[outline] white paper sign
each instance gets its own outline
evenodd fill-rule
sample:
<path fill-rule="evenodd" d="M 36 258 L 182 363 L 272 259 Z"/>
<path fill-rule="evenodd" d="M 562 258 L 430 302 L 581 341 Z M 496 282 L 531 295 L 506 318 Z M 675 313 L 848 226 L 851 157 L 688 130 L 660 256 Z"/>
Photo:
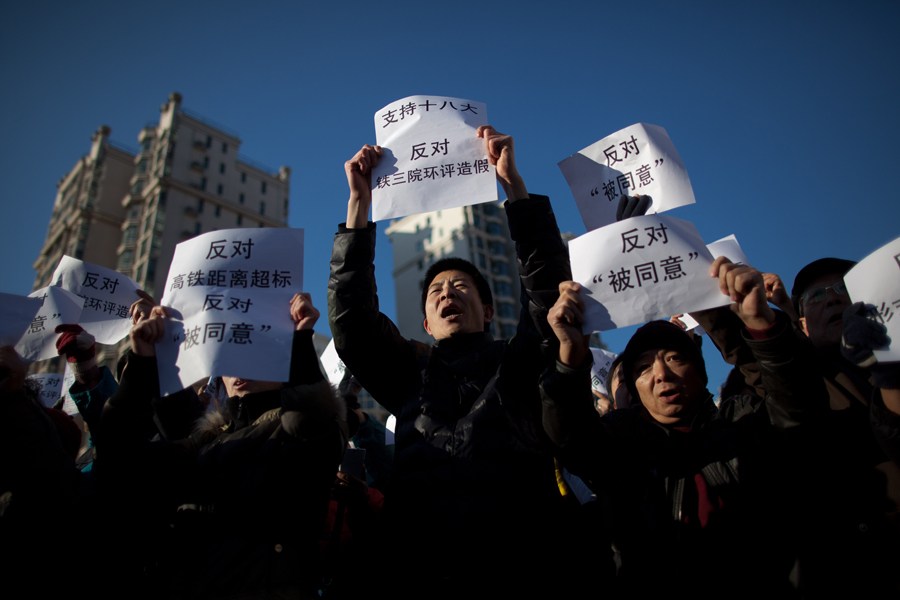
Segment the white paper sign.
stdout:
<path fill-rule="evenodd" d="M 393 102 L 375 113 L 376 142 L 385 150 L 372 175 L 372 219 L 377 221 L 414 214 L 498 200 L 495 168 L 489 164 L 484 148 L 484 140 L 475 136 L 477 128 L 488 123 L 486 105 L 475 101 L 439 96 L 412 96 Z"/>
<path fill-rule="evenodd" d="M 642 323 L 659 318 L 668 320 L 671 315 L 726 305 L 731 301 L 719 291 L 718 280 L 710 277 L 708 271 L 713 259 L 692 223 L 664 215 L 648 215 L 627 219 L 587 233 L 571 241 L 569 247 L 573 279 L 584 286 L 585 317 L 584 332 L 605 331 Z"/>
<path fill-rule="evenodd" d="M 845 274 L 843 279 L 853 302 L 864 302 L 875 306 L 892 342 L 886 349 L 873 351 L 877 361 L 882 362 L 900 361 L 900 296 L 900 236 L 866 257 Z"/>
<path fill-rule="evenodd" d="M 85 299 L 84 310 L 79 324 L 101 344 L 115 344 L 125 338 L 130 331 L 132 323 L 128 313 L 132 303 L 138 300 L 138 286 L 133 280 L 118 271 L 67 256 L 63 256 L 52 277 L 53 285 L 57 285 Z"/>
<path fill-rule="evenodd" d="M 32 292 L 28 297 L 42 299 L 42 303 L 25 333 L 16 345 L 17 352 L 27 361 L 36 361 L 50 359 L 59 355 L 55 345 L 58 338 L 56 327 L 62 324 L 76 324 L 80 321 L 84 299 L 58 286 L 49 286 Z"/>
<path fill-rule="evenodd" d="M 665 129 L 657 125 L 637 123 L 606 137 L 563 160 L 558 164 L 571 190 L 586 228 L 590 231 L 616 222 L 616 212 L 621 196 L 647 195 L 652 198 L 652 203 L 646 214 L 654 214 L 694 203 L 695 199 L 686 169 Z"/>
<path fill-rule="evenodd" d="M 720 256 L 724 256 L 736 264 L 751 265 L 734 235 L 729 235 L 707 245 L 708 250 L 714 259 Z M 692 332 L 697 335 L 703 335 L 705 332 L 696 320 L 688 313 L 684 313 L 679 316 L 679 319 L 684 326 L 685 331 Z"/>
<path fill-rule="evenodd" d="M 0 293 L 0 342 L 0 346 L 14 346 L 22 337 L 31 324 L 42 303 L 40 299 L 31 297 L 4 293 Z"/>
<path fill-rule="evenodd" d="M 593 363 L 591 369 L 591 378 L 592 388 L 596 391 L 608 396 L 608 386 L 609 370 L 611 365 L 617 354 L 600 348 L 590 347 L 593 358 Z"/>
<path fill-rule="evenodd" d="M 745 254 L 739 244 L 735 235 L 731 234 L 707 245 L 707 247 L 714 259 L 720 256 L 724 256 L 729 259 L 732 263 L 738 264 L 751 265 Z"/>
<path fill-rule="evenodd" d="M 335 348 L 333 337 L 324 350 L 320 358 L 321 364 L 328 379 L 332 385 L 337 386 L 341 383 L 345 373 L 346 367 L 339 357 Z"/>
<path fill-rule="evenodd" d="M 166 337 L 156 346 L 159 368 L 161 393 L 167 396 L 212 375 L 227 375 L 267 381 L 288 381 L 294 324 L 290 317 L 290 301 L 295 293 L 302 290 L 303 230 L 286 228 L 238 228 L 210 232 L 176 245 L 161 304 L 169 309 Z"/>
<path fill-rule="evenodd" d="M 51 408 L 55 405 L 62 395 L 63 389 L 63 375 L 56 373 L 41 373 L 39 374 L 31 374 L 26 377 L 27 380 L 36 382 L 40 387 L 39 399 L 42 405 L 46 407 Z"/>

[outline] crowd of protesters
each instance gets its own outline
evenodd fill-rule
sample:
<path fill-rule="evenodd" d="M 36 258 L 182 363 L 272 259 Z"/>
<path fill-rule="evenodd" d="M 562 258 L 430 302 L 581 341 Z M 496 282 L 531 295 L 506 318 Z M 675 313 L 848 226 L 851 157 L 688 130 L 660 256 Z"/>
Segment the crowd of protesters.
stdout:
<path fill-rule="evenodd" d="M 327 300 L 327 322 L 347 375 L 339 387 L 327 382 L 313 344 L 313 329 L 321 315 L 308 293 L 296 293 L 286 309 L 295 325 L 288 382 L 219 377 L 212 388 L 160 394 L 156 348 L 170 314 L 145 293 L 131 307 L 130 345 L 114 374 L 96 365 L 93 339 L 75 323 L 60 327 L 57 348 L 77 374 L 70 394 L 90 432 L 90 469 L 84 467 L 79 426 L 66 413 L 43 407 L 25 376 L 28 366 L 11 346 L 0 348 L 0 560 L 7 588 L 24 597 L 85 592 L 94 597 L 247 599 L 252 598 L 525 598 L 644 597 L 657 592 L 697 597 L 816 598 L 849 592 L 864 597 L 898 597 L 900 582 L 900 363 L 877 363 L 872 352 L 891 342 L 871 306 L 851 302 L 842 278 L 855 262 L 832 257 L 814 261 L 797 273 L 789 294 L 779 275 L 717 257 L 708 273 L 732 303 L 692 314 L 732 369 L 717 399 L 712 395 L 698 338 L 672 320 L 652 321 L 637 329 L 610 369 L 607 401 L 599 411 L 592 391 L 590 338 L 583 333 L 584 305 L 549 198 L 529 191 L 516 165 L 514 138 L 485 125 L 476 131 L 506 195 L 504 207 L 516 250 L 522 291 L 518 329 L 511 339 L 493 338 L 493 293 L 479 268 L 461 257 L 444 257 L 429 267 L 422 284 L 421 308 L 431 345 L 407 339 L 379 308 L 374 265 L 376 226 L 369 218 L 372 200 L 371 172 L 384 155 L 380 146 L 365 145 L 344 164 L 349 190 L 346 218 L 334 236 Z M 363 388 L 396 418 L 393 447 L 386 448 L 384 427 L 360 409 L 355 395 Z M 647 197 L 623 197 L 618 219 L 644 214 Z M 351 449 L 365 452 L 368 469 L 356 473 L 341 465 Z"/>

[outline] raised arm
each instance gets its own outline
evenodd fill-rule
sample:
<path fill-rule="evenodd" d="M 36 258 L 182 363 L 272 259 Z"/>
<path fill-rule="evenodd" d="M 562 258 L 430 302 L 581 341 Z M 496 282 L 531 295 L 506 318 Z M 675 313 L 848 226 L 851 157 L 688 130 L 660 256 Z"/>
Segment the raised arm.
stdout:
<path fill-rule="evenodd" d="M 376 225 L 368 221 L 368 212 L 371 205 L 371 171 L 381 157 L 382 151 L 378 146 L 365 145 L 344 165 L 350 192 L 347 208 L 347 221 L 339 226 L 334 238 L 328 285 L 328 317 L 336 351 L 341 359 L 379 403 L 395 414 L 400 408 L 397 401 L 414 393 L 412 389 L 397 389 L 397 383 L 417 381 L 418 369 L 414 345 L 402 337 L 396 327 L 379 309 L 374 268 Z"/>
<path fill-rule="evenodd" d="M 369 210 L 372 202 L 371 181 L 372 169 L 376 166 L 382 155 L 382 150 L 381 146 L 365 144 L 349 161 L 345 162 L 344 168 L 350 192 L 347 209 L 346 228 L 351 229 L 362 229 L 367 227 Z"/>

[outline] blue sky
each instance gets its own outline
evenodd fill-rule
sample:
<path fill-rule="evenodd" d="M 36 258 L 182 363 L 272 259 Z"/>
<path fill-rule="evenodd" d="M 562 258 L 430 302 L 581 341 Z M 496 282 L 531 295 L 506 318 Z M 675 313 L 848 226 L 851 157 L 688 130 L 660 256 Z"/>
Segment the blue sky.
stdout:
<path fill-rule="evenodd" d="M 900 234 L 900 200 L 891 180 L 900 136 L 900 3 L 894 1 L 828 2 L 602 2 L 598 1 L 425 3 L 322 2 L 113 2 L 65 3 L 37 0 L 7 6 L 0 24 L 0 182 L 0 244 L 6 260 L 0 279 L 0 292 L 27 294 L 35 277 L 31 266 L 41 247 L 59 179 L 88 151 L 92 132 L 108 123 L 114 142 L 136 149 L 139 129 L 158 120 L 158 109 L 172 90 L 182 93 L 184 107 L 240 135 L 243 155 L 272 168 L 291 166 L 290 226 L 305 228 L 305 286 L 324 314 L 332 233 L 345 216 L 347 191 L 342 165 L 363 143 L 374 142 L 373 114 L 391 101 L 415 94 L 447 95 L 486 102 L 491 124 L 515 137 L 519 167 L 531 191 L 550 195 L 562 229 L 580 235 L 585 229 L 557 162 L 613 132 L 639 121 L 664 126 L 686 164 L 697 202 L 670 214 L 693 222 L 707 242 L 734 233 L 754 267 L 780 274 L 789 286 L 801 266 L 826 254 L 859 260 Z M 390 244 L 380 236 L 376 264 L 383 310 L 394 315 Z M 708 343 L 704 346 L 713 392 L 728 372 Z M 621 351 L 633 327 L 603 334 L 612 351 Z M 330 335 L 324 315 L 317 329 Z"/>

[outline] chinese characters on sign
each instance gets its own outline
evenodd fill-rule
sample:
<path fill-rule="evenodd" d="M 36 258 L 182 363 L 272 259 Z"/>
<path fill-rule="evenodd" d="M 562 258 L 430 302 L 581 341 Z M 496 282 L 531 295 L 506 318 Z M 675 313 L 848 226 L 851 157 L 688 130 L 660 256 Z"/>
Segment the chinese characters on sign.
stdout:
<path fill-rule="evenodd" d="M 486 124 L 486 105 L 473 101 L 443 97 L 412 96 L 393 103 L 375 113 L 376 143 L 384 148 L 384 154 L 372 174 L 373 198 L 373 220 L 377 221 L 419 213 L 498 200 L 495 171 L 485 155 L 482 139 L 476 137 L 477 127 Z"/>
<path fill-rule="evenodd" d="M 694 203 L 693 192 L 684 166 L 665 129 L 655 125 L 638 123 L 604 138 L 560 162 L 559 166 L 574 196 L 586 228 L 592 230 L 615 222 L 619 198 L 624 196 L 649 195 L 653 201 L 647 214 L 659 213 L 676 207 Z"/>
<path fill-rule="evenodd" d="M 52 407 L 58 402 L 62 395 L 63 387 L 63 375 L 58 373 L 42 373 L 36 374 L 28 375 L 26 379 L 37 383 L 39 387 L 40 391 L 38 395 L 40 403 L 46 407 Z"/>
<path fill-rule="evenodd" d="M 585 332 L 604 331 L 641 323 L 658 318 L 668 319 L 671 315 L 729 304 L 729 299 L 719 291 L 717 280 L 709 277 L 708 271 L 713 259 L 693 225 L 685 221 L 662 215 L 649 215 L 628 219 L 587 233 L 571 241 L 569 245 L 573 278 L 585 287 Z"/>
<path fill-rule="evenodd" d="M 84 262 L 69 256 L 64 256 L 57 267 L 52 278 L 54 285 L 58 285 L 84 299 L 84 310 L 79 323 L 84 329 L 93 335 L 99 344 L 114 344 L 125 338 L 130 330 L 131 322 L 128 312 L 132 303 L 138 299 L 136 282 L 116 271 L 102 266 Z"/>
<path fill-rule="evenodd" d="M 168 275 L 163 303 L 174 316 L 167 325 L 166 339 L 157 346 L 160 368 L 160 383 L 164 394 L 175 392 L 212 375 L 230 375 L 269 381 L 286 381 L 288 377 L 293 326 L 289 313 L 290 301 L 294 293 L 302 289 L 303 230 L 299 229 L 275 228 L 217 230 L 178 244 Z"/>
<path fill-rule="evenodd" d="M 83 311 L 84 299 L 69 291 L 57 286 L 49 286 L 32 292 L 28 297 L 40 299 L 42 303 L 24 334 L 16 345 L 17 352 L 28 361 L 44 360 L 59 356 L 55 345 L 58 335 L 55 330 L 57 326 L 63 324 L 76 324 L 81 322 Z"/>

